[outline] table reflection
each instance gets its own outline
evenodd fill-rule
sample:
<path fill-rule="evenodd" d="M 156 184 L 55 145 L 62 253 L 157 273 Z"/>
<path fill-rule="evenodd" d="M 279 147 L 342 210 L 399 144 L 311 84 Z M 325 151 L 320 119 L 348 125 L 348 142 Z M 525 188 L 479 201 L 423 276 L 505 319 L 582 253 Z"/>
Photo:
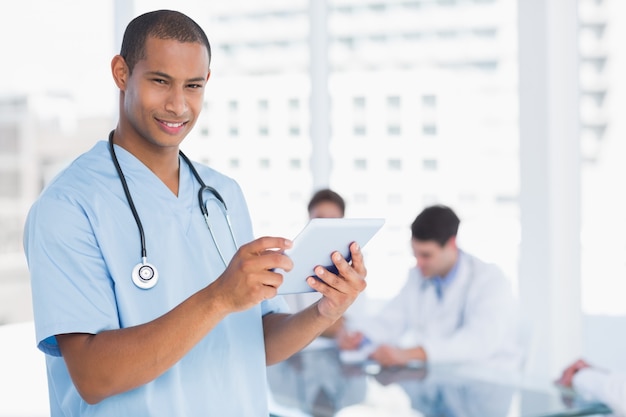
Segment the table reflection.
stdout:
<path fill-rule="evenodd" d="M 508 415 L 515 391 L 514 387 L 504 385 L 483 383 L 479 381 L 473 381 L 447 374 L 429 373 L 428 368 L 410 369 L 404 369 L 384 369 L 374 376 L 376 381 L 384 386 L 394 384 L 402 388 L 409 397 L 412 409 L 419 411 L 425 417 L 500 417 Z"/>
<path fill-rule="evenodd" d="M 273 410 L 273 414 L 281 416 L 295 415 L 320 417 L 333 416 L 340 417 L 399 416 L 448 417 L 547 417 L 600 414 L 609 413 L 608 409 L 601 404 L 586 401 L 573 394 L 563 394 L 550 384 L 529 384 L 515 375 L 457 366 L 382 368 L 373 363 L 344 364 L 335 348 L 319 350 L 306 350 L 281 363 L 268 368 L 268 379 L 273 403 L 282 407 L 281 411 Z"/>
<path fill-rule="evenodd" d="M 334 416 L 338 410 L 364 401 L 367 385 L 367 375 L 360 365 L 346 365 L 341 362 L 338 351 L 334 349 L 324 349 L 322 350 L 306 350 L 276 365 L 268 367 L 268 380 L 273 397 L 280 405 L 296 408 L 315 416 Z"/>

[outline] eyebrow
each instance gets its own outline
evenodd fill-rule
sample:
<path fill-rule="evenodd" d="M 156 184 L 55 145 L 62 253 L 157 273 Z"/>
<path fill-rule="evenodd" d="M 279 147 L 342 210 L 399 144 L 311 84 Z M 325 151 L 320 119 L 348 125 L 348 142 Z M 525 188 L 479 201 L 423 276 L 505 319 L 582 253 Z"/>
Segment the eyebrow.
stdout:
<path fill-rule="evenodd" d="M 158 71 L 150 71 L 146 73 L 149 75 L 158 76 L 172 81 L 173 77 L 165 73 Z M 205 81 L 205 77 L 196 77 L 186 80 L 186 82 L 201 82 Z"/>

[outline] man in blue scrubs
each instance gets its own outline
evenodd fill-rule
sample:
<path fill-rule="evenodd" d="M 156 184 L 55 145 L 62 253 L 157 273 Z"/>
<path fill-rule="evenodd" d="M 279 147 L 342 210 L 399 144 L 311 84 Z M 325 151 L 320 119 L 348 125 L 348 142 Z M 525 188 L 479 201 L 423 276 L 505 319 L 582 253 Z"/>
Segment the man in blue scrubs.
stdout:
<path fill-rule="evenodd" d="M 318 266 L 316 272 L 325 282 L 309 279 L 310 285 L 324 296 L 319 301 L 296 315 L 285 314 L 285 302 L 275 294 L 283 279 L 273 268 L 290 269 L 293 262 L 281 252 L 291 246 L 290 240 L 277 237 L 254 238 L 244 196 L 235 181 L 205 166 L 194 165 L 197 172 L 179 154 L 179 145 L 195 124 L 202 105 L 205 87 L 210 75 L 210 45 L 203 30 L 190 18 L 178 12 L 160 10 L 136 17 L 127 27 L 120 52 L 111 62 L 112 76 L 119 90 L 119 123 L 106 142 L 100 142 L 77 159 L 51 182 L 29 212 L 25 233 L 25 246 L 31 277 L 38 346 L 46 355 L 52 416 L 268 416 L 265 366 L 288 358 L 336 321 L 365 287 L 365 269 L 360 249 L 353 243 L 351 265 L 337 253 L 332 256 L 340 275 L 335 275 Z M 208 212 L 207 224 L 198 204 L 200 181 L 215 189 L 229 210 L 232 228 L 224 215 L 225 207 L 210 190 L 203 192 L 201 202 Z M 159 273 L 153 279 L 145 267 L 152 264 Z M 141 273 L 131 278 L 133 270 L 141 268 Z"/>

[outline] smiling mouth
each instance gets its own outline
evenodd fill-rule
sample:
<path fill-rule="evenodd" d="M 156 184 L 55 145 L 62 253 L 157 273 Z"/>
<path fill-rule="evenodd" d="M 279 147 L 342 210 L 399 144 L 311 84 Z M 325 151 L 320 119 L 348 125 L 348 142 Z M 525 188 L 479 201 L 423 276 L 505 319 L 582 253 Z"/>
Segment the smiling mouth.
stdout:
<path fill-rule="evenodd" d="M 170 128 L 177 128 L 181 127 L 187 123 L 188 122 L 168 122 L 163 120 L 157 119 L 159 122 L 160 123 Z"/>

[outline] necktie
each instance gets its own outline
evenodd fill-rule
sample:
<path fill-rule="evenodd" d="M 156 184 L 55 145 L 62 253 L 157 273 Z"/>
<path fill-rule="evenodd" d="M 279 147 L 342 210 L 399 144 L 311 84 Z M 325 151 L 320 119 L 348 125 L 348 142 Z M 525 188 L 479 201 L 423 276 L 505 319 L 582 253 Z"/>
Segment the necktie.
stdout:
<path fill-rule="evenodd" d="M 439 277 L 435 277 L 434 279 L 433 277 L 433 282 L 437 296 L 437 297 L 440 302 L 443 296 L 443 281 Z"/>

